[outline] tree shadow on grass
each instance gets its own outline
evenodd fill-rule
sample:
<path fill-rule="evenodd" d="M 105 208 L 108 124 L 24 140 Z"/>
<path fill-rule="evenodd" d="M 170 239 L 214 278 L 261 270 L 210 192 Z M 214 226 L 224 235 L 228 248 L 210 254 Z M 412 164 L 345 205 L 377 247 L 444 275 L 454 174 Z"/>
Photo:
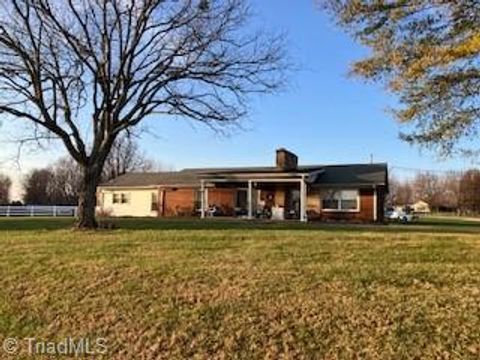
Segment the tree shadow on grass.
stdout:
<path fill-rule="evenodd" d="M 101 219 L 99 223 L 111 225 L 116 229 L 130 230 L 251 230 L 278 231 L 282 230 L 291 231 L 317 231 L 340 232 L 370 232 L 391 234 L 392 233 L 460 233 L 471 234 L 480 233 L 480 222 L 449 219 L 445 221 L 431 219 L 412 224 L 388 224 L 384 225 L 364 224 L 326 223 L 317 222 L 303 223 L 295 221 L 271 221 L 257 220 L 251 221 L 219 218 L 211 219 L 186 218 L 170 219 L 144 218 L 117 218 L 113 219 Z M 46 231 L 68 229 L 73 227 L 74 219 L 70 218 L 0 218 L 0 231 Z"/>
<path fill-rule="evenodd" d="M 243 220 L 221 219 L 210 219 L 206 220 L 196 219 L 170 219 L 166 220 L 154 219 L 141 219 L 125 218 L 112 220 L 118 227 L 123 229 L 176 230 L 264 230 L 313 231 L 346 232 L 363 232 L 396 233 L 422 232 L 427 233 L 480 233 L 480 222 L 467 222 L 463 221 L 455 222 L 450 221 L 448 222 L 437 221 L 421 222 L 413 224 L 400 224 L 396 223 L 386 224 L 360 224 L 311 222 L 307 223 L 301 223 L 297 221 L 263 221 L 255 220 L 251 221 Z"/>
<path fill-rule="evenodd" d="M 2 218 L 0 217 L 0 231 L 31 231 L 52 230 L 56 230 L 72 228 L 74 223 L 74 218 L 61 218 L 57 217 L 41 218 L 16 217 Z"/>

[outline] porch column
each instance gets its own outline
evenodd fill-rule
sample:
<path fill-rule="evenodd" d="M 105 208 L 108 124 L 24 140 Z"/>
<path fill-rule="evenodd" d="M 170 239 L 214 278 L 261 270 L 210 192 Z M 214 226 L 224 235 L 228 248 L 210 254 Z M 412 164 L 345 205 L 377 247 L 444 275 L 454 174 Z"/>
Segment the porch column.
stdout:
<path fill-rule="evenodd" d="M 205 218 L 205 184 L 204 180 L 201 180 L 201 189 L 200 193 L 201 207 L 200 211 L 201 213 L 201 217 L 202 219 Z"/>
<path fill-rule="evenodd" d="M 248 219 L 252 219 L 253 217 L 253 209 L 252 198 L 253 194 L 252 187 L 252 181 L 250 180 L 249 179 L 248 184 L 247 200 L 248 212 Z"/>
<path fill-rule="evenodd" d="M 207 211 L 210 209 L 209 204 L 209 190 L 207 186 L 205 186 L 204 193 L 205 203 L 204 214 L 206 215 L 210 215 L 212 214 Z"/>
<path fill-rule="evenodd" d="M 378 208 L 377 190 L 376 186 L 374 186 L 373 192 L 374 190 L 373 199 L 373 218 L 374 222 L 377 222 L 378 216 L 378 211 L 377 206 Z"/>
<path fill-rule="evenodd" d="M 163 187 L 160 191 L 159 189 L 158 207 L 157 216 L 160 217 L 164 217 L 165 215 L 165 190 Z"/>
<path fill-rule="evenodd" d="M 307 191 L 305 179 L 303 176 L 302 179 L 300 183 L 300 221 L 302 222 L 306 222 L 307 220 L 306 208 L 307 202 Z"/>

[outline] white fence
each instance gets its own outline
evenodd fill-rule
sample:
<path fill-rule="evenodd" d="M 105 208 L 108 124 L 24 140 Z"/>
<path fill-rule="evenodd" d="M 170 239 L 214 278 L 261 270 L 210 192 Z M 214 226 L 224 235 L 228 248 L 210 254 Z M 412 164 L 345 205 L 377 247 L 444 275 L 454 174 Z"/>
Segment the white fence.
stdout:
<path fill-rule="evenodd" d="M 5 206 L 0 206 L 0 217 L 27 217 L 25 216 L 34 217 L 72 217 L 76 216 L 77 208 L 76 206 L 51 206 L 35 205 L 19 206 L 7 205 Z"/>

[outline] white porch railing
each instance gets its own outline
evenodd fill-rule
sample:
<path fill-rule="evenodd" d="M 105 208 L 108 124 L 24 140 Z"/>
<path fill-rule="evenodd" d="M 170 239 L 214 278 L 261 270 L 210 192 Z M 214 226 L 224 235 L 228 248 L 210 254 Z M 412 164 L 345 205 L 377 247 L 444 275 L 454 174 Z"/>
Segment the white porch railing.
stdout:
<path fill-rule="evenodd" d="M 77 212 L 77 206 L 60 206 L 52 205 L 54 206 L 34 205 L 19 206 L 9 205 L 0 206 L 0 217 L 55 217 L 59 216 L 66 217 L 75 217 Z"/>

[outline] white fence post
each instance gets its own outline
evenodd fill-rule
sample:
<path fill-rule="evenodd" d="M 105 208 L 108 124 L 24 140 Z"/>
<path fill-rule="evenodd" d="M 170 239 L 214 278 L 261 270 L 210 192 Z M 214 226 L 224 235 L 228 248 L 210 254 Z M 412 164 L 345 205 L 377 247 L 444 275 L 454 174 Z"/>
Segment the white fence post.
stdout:
<path fill-rule="evenodd" d="M 56 217 L 57 215 L 57 207 L 55 204 L 53 207 L 53 216 Z"/>
<path fill-rule="evenodd" d="M 6 216 L 9 217 L 10 215 L 10 205 L 8 205 L 7 208 Z"/>

